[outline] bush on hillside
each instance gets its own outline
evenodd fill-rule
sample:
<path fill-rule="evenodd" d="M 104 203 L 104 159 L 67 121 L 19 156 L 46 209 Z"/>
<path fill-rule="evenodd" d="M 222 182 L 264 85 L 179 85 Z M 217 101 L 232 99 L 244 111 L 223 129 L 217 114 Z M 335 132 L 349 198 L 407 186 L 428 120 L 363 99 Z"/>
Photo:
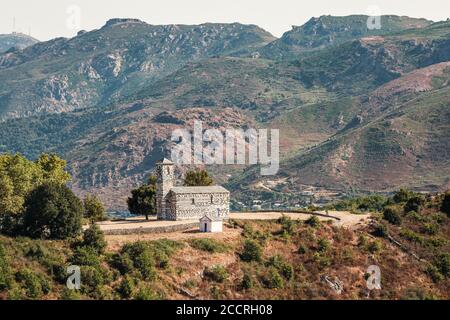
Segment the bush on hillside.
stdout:
<path fill-rule="evenodd" d="M 204 271 L 204 276 L 209 279 L 213 281 L 221 283 L 227 280 L 229 276 L 229 274 L 224 266 L 220 265 L 218 265 L 211 268 L 206 268 Z"/>
<path fill-rule="evenodd" d="M 450 217 L 450 191 L 449 191 L 445 193 L 440 210 L 445 213 Z"/>
<path fill-rule="evenodd" d="M 83 207 L 81 202 L 67 186 L 62 185 L 55 183 L 49 183 L 38 187 L 27 196 L 25 203 L 26 208 L 23 220 L 23 230 L 26 235 L 32 238 L 57 239 L 65 239 L 78 236 L 81 231 L 81 223 L 83 212 Z"/>
<path fill-rule="evenodd" d="M 401 220 L 400 210 L 398 207 L 394 206 L 388 206 L 390 207 L 386 207 L 383 212 L 383 219 L 387 221 L 392 224 L 396 225 L 400 225 L 402 218 Z"/>
<path fill-rule="evenodd" d="M 406 203 L 404 207 L 404 212 L 408 212 L 413 211 L 420 213 L 422 208 L 425 203 L 425 199 L 420 194 L 409 199 Z"/>
<path fill-rule="evenodd" d="M 244 247 L 242 252 L 240 255 L 241 260 L 248 262 L 255 261 L 261 261 L 262 257 L 262 247 L 254 240 L 246 240 L 244 243 Z"/>
<path fill-rule="evenodd" d="M 104 253 L 105 249 L 106 249 L 107 243 L 106 241 L 103 233 L 98 226 L 94 224 L 84 231 L 83 236 L 83 243 L 82 241 L 83 246 L 85 246 L 90 247 L 94 249 L 99 253 Z"/>
<path fill-rule="evenodd" d="M 229 248 L 225 245 L 217 241 L 212 239 L 203 238 L 201 239 L 192 239 L 190 242 L 191 246 L 199 250 L 205 251 L 211 253 L 219 253 L 226 252 Z"/>

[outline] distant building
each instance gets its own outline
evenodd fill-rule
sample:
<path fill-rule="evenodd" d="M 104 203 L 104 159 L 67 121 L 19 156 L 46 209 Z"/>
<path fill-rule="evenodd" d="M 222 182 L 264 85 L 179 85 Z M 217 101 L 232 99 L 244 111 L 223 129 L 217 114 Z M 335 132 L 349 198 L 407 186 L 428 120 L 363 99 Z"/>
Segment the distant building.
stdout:
<path fill-rule="evenodd" d="M 172 221 L 185 220 L 197 220 L 206 216 L 212 219 L 228 219 L 230 202 L 230 192 L 224 188 L 220 186 L 190 187 L 175 187 L 174 163 L 166 159 L 157 163 L 157 216 L 159 220 L 168 220 Z"/>
<path fill-rule="evenodd" d="M 210 217 L 205 215 L 205 216 L 200 219 L 200 230 L 201 232 L 214 233 L 218 233 L 223 231 L 223 219 L 219 217 Z"/>

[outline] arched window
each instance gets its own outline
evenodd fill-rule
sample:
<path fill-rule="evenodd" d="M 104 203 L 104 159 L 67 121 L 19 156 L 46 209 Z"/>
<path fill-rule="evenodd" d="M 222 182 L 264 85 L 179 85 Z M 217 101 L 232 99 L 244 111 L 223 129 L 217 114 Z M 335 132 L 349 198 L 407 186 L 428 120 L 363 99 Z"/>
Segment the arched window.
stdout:
<path fill-rule="evenodd" d="M 192 198 L 192 205 L 195 205 L 195 198 Z"/>
<path fill-rule="evenodd" d="M 211 202 L 212 205 L 214 202 L 214 196 L 212 195 L 210 196 Z"/>

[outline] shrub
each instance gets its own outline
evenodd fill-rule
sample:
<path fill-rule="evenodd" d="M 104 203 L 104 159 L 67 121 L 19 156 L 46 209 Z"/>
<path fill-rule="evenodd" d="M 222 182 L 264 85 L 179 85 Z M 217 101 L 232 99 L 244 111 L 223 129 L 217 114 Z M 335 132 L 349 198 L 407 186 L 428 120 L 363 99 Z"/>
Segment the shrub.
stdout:
<path fill-rule="evenodd" d="M 374 211 L 379 212 L 383 209 L 387 202 L 387 199 L 383 196 L 376 194 L 372 194 L 374 195 L 356 197 L 351 199 L 342 200 L 331 207 L 339 211 L 343 211 L 345 210 L 357 213 L 362 212 Z"/>
<path fill-rule="evenodd" d="M 445 193 L 440 210 L 445 213 L 449 216 L 450 216 L 450 191 L 449 191 Z"/>
<path fill-rule="evenodd" d="M 404 300 L 436 300 L 437 298 L 431 293 L 429 293 L 422 288 L 408 288 L 401 299 Z"/>
<path fill-rule="evenodd" d="M 288 235 L 293 235 L 295 232 L 295 223 L 290 217 L 283 215 L 282 216 L 282 217 L 278 219 L 278 223 L 282 225 L 282 232 Z"/>
<path fill-rule="evenodd" d="M 246 290 L 250 289 L 254 286 L 254 282 L 252 276 L 250 275 L 251 274 L 245 273 L 242 280 L 241 285 L 242 288 Z"/>
<path fill-rule="evenodd" d="M 240 258 L 244 261 L 248 262 L 253 261 L 261 261 L 262 255 L 262 247 L 254 240 L 245 240 L 244 245 L 243 251 L 240 255 Z"/>
<path fill-rule="evenodd" d="M 309 225 L 310 226 L 315 228 L 320 226 L 320 220 L 315 216 L 311 216 L 311 217 L 306 220 L 305 219 L 305 224 Z"/>
<path fill-rule="evenodd" d="M 359 236 L 358 241 L 358 246 L 361 247 L 366 247 L 366 246 L 368 242 L 368 238 L 364 235 L 363 234 Z"/>
<path fill-rule="evenodd" d="M 436 266 L 432 265 L 430 265 L 427 269 L 427 271 L 426 271 L 432 280 L 436 283 L 437 283 L 443 280 L 444 278 L 444 276 L 440 273 L 438 268 Z"/>
<path fill-rule="evenodd" d="M 382 246 L 380 242 L 375 240 L 375 241 L 370 242 L 367 246 L 367 250 L 371 253 L 373 254 L 379 252 L 381 250 Z"/>
<path fill-rule="evenodd" d="M 70 260 L 73 265 L 84 266 L 91 266 L 95 267 L 100 265 L 100 259 L 98 253 L 94 248 L 90 247 L 79 247 L 74 250 L 74 253 Z"/>
<path fill-rule="evenodd" d="M 389 234 L 387 226 L 384 224 L 380 223 L 375 226 L 373 233 L 374 236 L 384 238 L 388 237 Z"/>
<path fill-rule="evenodd" d="M 319 268 L 323 269 L 324 268 L 330 266 L 332 263 L 332 257 L 323 253 L 322 254 L 319 252 L 315 252 L 313 256 L 314 261 L 318 264 Z"/>
<path fill-rule="evenodd" d="M 134 256 L 130 254 L 131 259 L 133 260 L 133 264 L 135 268 L 139 271 L 143 278 L 147 280 L 153 280 L 156 275 L 156 271 L 154 267 L 155 263 L 155 261 L 153 257 L 150 252 L 146 251 L 144 251 L 138 254 L 139 255 Z"/>
<path fill-rule="evenodd" d="M 330 247 L 330 243 L 327 239 L 321 238 L 318 241 L 318 250 L 319 252 L 323 252 L 327 251 Z"/>
<path fill-rule="evenodd" d="M 67 186 L 54 183 L 47 183 L 36 188 L 26 197 L 25 206 L 26 208 L 23 219 L 23 227 L 25 234 L 33 238 L 64 239 L 77 236 L 81 230 L 81 222 L 83 211 L 83 207 L 81 202 Z"/>
<path fill-rule="evenodd" d="M 9 264 L 9 258 L 6 254 L 6 251 L 4 247 L 0 243 L 0 291 L 6 290 L 11 288 L 12 277 L 11 270 Z"/>
<path fill-rule="evenodd" d="M 435 262 L 435 266 L 437 267 L 439 271 L 443 276 L 447 278 L 450 277 L 450 253 L 443 253 L 445 254 L 440 254 L 437 258 Z"/>
<path fill-rule="evenodd" d="M 211 268 L 206 268 L 204 272 L 205 277 L 209 278 L 213 281 L 221 283 L 228 279 L 229 275 L 225 267 L 221 265 L 218 265 Z"/>
<path fill-rule="evenodd" d="M 192 239 L 190 242 L 191 246 L 199 250 L 200 250 L 212 253 L 219 253 L 226 252 L 229 248 L 225 245 L 215 240 L 211 239 L 205 239 Z"/>
<path fill-rule="evenodd" d="M 71 300 L 81 300 L 82 298 L 81 294 L 76 290 L 71 290 L 65 287 L 61 294 L 60 299 L 61 300 L 66 300 L 64 301 Z"/>
<path fill-rule="evenodd" d="M 411 211 L 407 213 L 407 217 L 415 221 L 422 222 L 428 221 L 426 220 L 428 219 L 424 216 L 414 211 Z"/>
<path fill-rule="evenodd" d="M 438 230 L 439 230 L 439 226 L 437 224 L 433 223 L 426 223 L 422 226 L 421 231 L 424 233 L 429 235 L 433 235 L 437 234 Z"/>
<path fill-rule="evenodd" d="M 406 189 L 401 189 L 395 193 L 393 197 L 393 201 L 398 204 L 407 202 L 413 195 L 414 194 L 410 191 Z"/>
<path fill-rule="evenodd" d="M 21 282 L 22 286 L 26 291 L 27 297 L 35 299 L 39 298 L 43 295 L 49 293 L 51 289 L 51 285 L 49 281 L 41 274 L 36 274 L 29 269 L 25 268 L 16 273 L 16 281 Z"/>
<path fill-rule="evenodd" d="M 138 242 L 124 245 L 121 252 L 112 256 L 109 262 L 110 265 L 118 270 L 122 274 L 126 274 L 135 270 L 137 270 L 144 279 L 149 280 L 153 279 L 156 274 L 155 267 L 164 268 L 168 267 L 169 258 L 176 250 L 182 246 L 179 242 L 164 239 L 163 240 L 148 242 Z"/>
<path fill-rule="evenodd" d="M 392 224 L 396 225 L 400 225 L 401 224 L 401 220 L 400 211 L 397 207 L 391 206 L 384 208 L 383 216 L 383 220 L 384 219 Z"/>
<path fill-rule="evenodd" d="M 280 289 L 284 288 L 284 282 L 282 277 L 279 273 L 277 269 L 273 267 L 270 267 L 267 273 L 262 276 L 261 281 L 264 287 L 271 289 Z"/>
<path fill-rule="evenodd" d="M 136 280 L 127 275 L 123 278 L 118 287 L 117 290 L 121 297 L 125 299 L 132 297 L 136 287 Z"/>
<path fill-rule="evenodd" d="M 98 198 L 97 196 L 93 195 L 94 196 L 88 195 L 87 195 L 84 200 L 83 202 L 84 206 L 84 216 L 89 219 L 92 223 L 105 220 L 105 209 L 102 203 Z"/>
<path fill-rule="evenodd" d="M 402 231 L 401 229 L 400 235 L 405 238 L 409 241 L 423 245 L 424 243 L 425 245 L 425 238 L 420 235 L 409 229 L 403 229 Z"/>
<path fill-rule="evenodd" d="M 436 223 L 441 224 L 445 223 L 446 222 L 448 218 L 447 217 L 444 213 L 438 212 L 436 212 L 432 214 L 431 217 Z"/>
<path fill-rule="evenodd" d="M 106 283 L 106 278 L 104 272 L 100 267 L 86 266 L 81 266 L 81 277 L 82 291 L 86 293 L 92 293 L 96 291 L 100 287 Z"/>
<path fill-rule="evenodd" d="M 146 301 L 155 300 L 160 300 L 164 298 L 164 296 L 163 295 L 159 293 L 155 293 L 151 288 L 145 287 L 141 287 L 135 295 L 134 298 L 136 300 Z"/>
<path fill-rule="evenodd" d="M 404 211 L 406 212 L 415 211 L 419 213 L 421 212 L 421 208 L 422 208 L 425 202 L 424 198 L 422 196 L 418 195 L 409 199 L 406 203 L 404 207 Z"/>
<path fill-rule="evenodd" d="M 99 253 L 104 253 L 107 243 L 104 237 L 103 233 L 97 225 L 91 225 L 89 228 L 84 231 L 83 238 L 83 245 L 94 249 Z"/>
<path fill-rule="evenodd" d="M 133 269 L 134 268 L 133 261 L 126 252 L 122 254 L 116 253 L 111 258 L 109 262 L 110 266 L 116 269 L 123 275 L 130 273 Z"/>
<path fill-rule="evenodd" d="M 34 259 L 38 261 L 42 261 L 45 257 L 49 255 L 49 251 L 45 246 L 38 242 L 31 242 L 25 255 L 30 258 Z"/>
<path fill-rule="evenodd" d="M 294 269 L 292 265 L 285 261 L 281 256 L 277 255 L 276 256 L 270 257 L 267 262 L 266 265 L 269 267 L 273 267 L 277 269 L 285 279 L 290 280 L 292 279 L 294 273 Z"/>
<path fill-rule="evenodd" d="M 300 254 L 306 254 L 308 251 L 307 247 L 303 246 L 305 245 L 300 245 L 300 246 L 297 252 Z"/>

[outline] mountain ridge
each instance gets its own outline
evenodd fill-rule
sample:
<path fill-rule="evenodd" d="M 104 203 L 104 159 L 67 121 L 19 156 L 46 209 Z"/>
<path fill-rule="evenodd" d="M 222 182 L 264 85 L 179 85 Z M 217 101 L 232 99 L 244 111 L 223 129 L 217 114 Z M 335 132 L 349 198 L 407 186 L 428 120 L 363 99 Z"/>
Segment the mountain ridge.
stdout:
<path fill-rule="evenodd" d="M 450 59 L 450 22 L 429 23 L 424 28 L 408 29 L 382 35 L 372 35 L 316 49 L 313 54 L 296 55 L 294 59 L 278 60 L 255 56 L 253 49 L 267 46 L 267 34 L 252 27 L 228 24 L 197 27 L 151 26 L 139 21 L 118 19 L 111 21 L 100 29 L 80 34 L 72 39 L 55 39 L 44 44 L 40 43 L 19 52 L 0 56 L 0 99 L 0 110 L 20 108 L 21 103 L 38 109 L 25 109 L 0 123 L 0 152 L 20 152 L 33 159 L 43 152 L 56 152 L 67 159 L 74 178 L 72 188 L 80 195 L 90 192 L 98 193 L 108 208 L 126 210 L 125 200 L 130 189 L 144 181 L 158 158 L 169 154 L 171 129 L 190 127 L 194 119 L 204 122 L 206 127 L 281 128 L 280 143 L 282 162 L 279 175 L 270 179 L 276 181 L 291 181 L 279 187 L 295 196 L 306 184 L 349 192 L 354 189 L 386 192 L 400 186 L 435 189 L 446 186 L 449 155 L 441 149 L 450 135 L 447 128 L 448 86 L 447 63 Z M 254 174 L 257 169 L 238 166 L 208 167 L 218 182 L 227 184 L 236 196 L 257 190 L 254 186 L 266 182 L 264 178 Z M 142 71 L 141 66 L 156 59 L 164 64 L 164 69 Z M 50 106 L 44 106 L 37 102 L 42 92 Z M 208 40 L 207 47 L 200 50 L 202 39 Z M 71 96 L 75 91 L 79 104 L 73 103 Z M 149 30 L 162 32 L 160 36 L 149 34 Z M 179 42 L 187 45 L 177 50 Z M 225 33 L 218 35 L 221 25 Z M 36 53 L 38 60 L 29 60 Z M 30 75 L 39 80 L 30 82 Z M 234 39 L 237 31 L 242 37 Z M 202 56 L 194 55 L 199 49 Z"/>

